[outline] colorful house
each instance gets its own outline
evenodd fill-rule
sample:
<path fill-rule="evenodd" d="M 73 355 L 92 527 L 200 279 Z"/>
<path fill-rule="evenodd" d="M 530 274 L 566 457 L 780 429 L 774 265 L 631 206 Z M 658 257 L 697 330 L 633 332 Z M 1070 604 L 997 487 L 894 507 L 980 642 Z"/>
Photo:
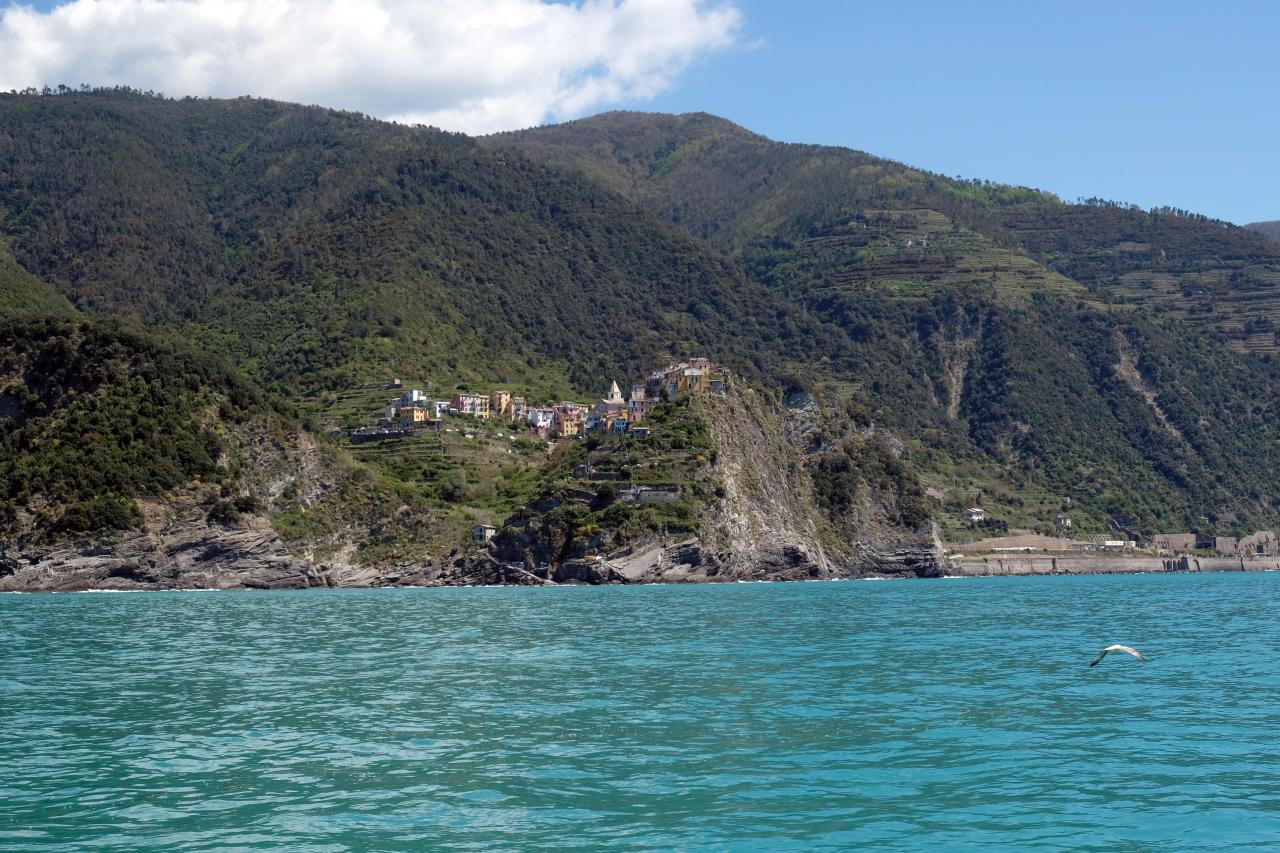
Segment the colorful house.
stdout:
<path fill-rule="evenodd" d="M 426 396 L 424 392 L 420 390 L 415 389 L 405 391 L 400 398 L 403 405 L 415 405 L 426 400 Z"/>
<path fill-rule="evenodd" d="M 725 393 L 729 380 L 727 370 L 716 365 L 706 358 L 695 358 L 684 362 L 674 363 L 650 374 L 646 387 L 646 396 L 658 399 L 673 399 L 681 393 Z"/>
<path fill-rule="evenodd" d="M 554 421 L 555 411 L 552 407 L 531 407 L 526 409 L 526 415 L 525 419 L 528 424 L 536 430 L 541 430 L 550 429 Z"/>
<path fill-rule="evenodd" d="M 489 399 L 486 395 L 472 394 L 455 394 L 450 406 L 460 414 L 466 414 L 485 419 L 490 417 Z"/>
<path fill-rule="evenodd" d="M 569 402 L 564 402 L 554 408 L 552 428 L 552 434 L 557 438 L 570 438 L 582 436 L 585 425 L 585 407 Z"/>
<path fill-rule="evenodd" d="M 492 391 L 489 397 L 489 408 L 491 417 L 511 419 L 512 414 L 512 396 L 509 392 L 503 391 Z"/>
<path fill-rule="evenodd" d="M 424 425 L 429 419 L 429 411 L 426 407 L 412 406 L 402 406 L 399 410 L 399 423 L 402 428 L 409 428 Z"/>

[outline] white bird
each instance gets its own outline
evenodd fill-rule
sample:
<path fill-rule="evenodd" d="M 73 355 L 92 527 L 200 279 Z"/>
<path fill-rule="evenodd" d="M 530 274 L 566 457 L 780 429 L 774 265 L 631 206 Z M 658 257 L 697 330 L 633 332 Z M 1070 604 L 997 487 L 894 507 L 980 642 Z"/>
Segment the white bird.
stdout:
<path fill-rule="evenodd" d="M 1103 648 L 1089 666 L 1091 667 L 1095 666 L 1102 661 L 1107 654 L 1111 652 L 1123 652 L 1131 655 L 1144 663 L 1148 660 L 1138 650 L 1124 645 L 1116 644 Z"/>

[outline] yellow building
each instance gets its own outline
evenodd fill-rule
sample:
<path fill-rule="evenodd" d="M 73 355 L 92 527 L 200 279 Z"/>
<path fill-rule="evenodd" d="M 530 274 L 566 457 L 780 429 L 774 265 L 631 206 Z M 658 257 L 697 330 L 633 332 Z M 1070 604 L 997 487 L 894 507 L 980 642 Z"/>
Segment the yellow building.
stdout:
<path fill-rule="evenodd" d="M 410 427 L 422 425 L 430 419 L 428 409 L 421 407 L 401 407 L 399 410 L 399 422 L 402 427 Z"/>
<path fill-rule="evenodd" d="M 492 391 L 489 397 L 489 411 L 491 416 L 495 418 L 511 418 L 513 414 L 512 403 L 512 396 L 509 392 L 503 391 Z"/>
<path fill-rule="evenodd" d="M 580 436 L 583 432 L 584 422 L 583 412 L 580 407 L 574 406 L 561 405 L 554 408 L 552 427 L 552 434 L 558 438 L 568 438 Z"/>

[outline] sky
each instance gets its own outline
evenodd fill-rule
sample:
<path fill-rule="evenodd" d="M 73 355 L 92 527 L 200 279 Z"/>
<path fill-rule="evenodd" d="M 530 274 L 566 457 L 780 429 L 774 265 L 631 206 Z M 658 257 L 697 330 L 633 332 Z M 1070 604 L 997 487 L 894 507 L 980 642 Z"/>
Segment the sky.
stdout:
<path fill-rule="evenodd" d="M 1152 207 L 1170 205 L 1241 223 L 1280 217 L 1280 109 L 1280 2 L 1155 0 L 971 0 L 578 0 L 80 0 L 6 5 L 0 0 L 0 89 L 59 83 L 123 84 L 178 95 L 259 95 L 354 110 L 387 119 L 479 134 L 575 118 L 611 108 L 711 112 L 778 140 L 847 146 L 941 173 L 1034 186 L 1070 199 L 1095 196 Z"/>

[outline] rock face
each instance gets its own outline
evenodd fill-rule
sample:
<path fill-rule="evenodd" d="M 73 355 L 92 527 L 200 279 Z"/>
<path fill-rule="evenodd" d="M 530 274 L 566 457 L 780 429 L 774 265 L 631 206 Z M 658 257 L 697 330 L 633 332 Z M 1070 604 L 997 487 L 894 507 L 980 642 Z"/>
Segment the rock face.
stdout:
<path fill-rule="evenodd" d="M 940 544 L 935 537 L 905 534 L 874 523 L 872 511 L 859 527 L 867 541 L 852 540 L 845 530 L 836 528 L 821 509 L 803 455 L 817 410 L 814 400 L 805 393 L 786 400 L 785 411 L 750 390 L 727 398 L 708 397 L 700 401 L 718 447 L 716 471 L 726 493 L 717 513 L 707 520 L 706 531 L 697 539 L 669 544 L 635 578 L 642 581 L 669 582 L 836 579 L 872 576 L 893 577 L 941 576 Z"/>
<path fill-rule="evenodd" d="M 386 585 L 433 582 L 432 566 L 370 568 L 353 562 L 348 553 L 340 552 L 324 562 L 308 560 L 291 553 L 273 529 L 266 514 L 245 512 L 234 524 L 212 519 L 198 489 L 162 499 L 141 499 L 136 502 L 144 519 L 143 530 L 47 544 L 34 539 L 14 544 L 0 543 L 0 591 L 71 591 L 93 589 L 129 590 L 150 589 L 258 589 Z"/>
<path fill-rule="evenodd" d="M 691 579 L 699 575 L 724 580 L 831 576 L 835 569 L 823 541 L 829 541 L 824 518 L 818 509 L 809 477 L 804 472 L 804 460 L 787 433 L 787 423 L 775 404 L 748 390 L 731 398 L 705 398 L 699 401 L 703 415 L 708 421 L 717 446 L 717 471 L 725 493 L 718 512 L 709 520 L 697 554 L 689 543 L 672 549 L 666 574 Z"/>
<path fill-rule="evenodd" d="M 631 582 L 654 583 L 675 583 L 844 579 L 866 577 L 935 577 L 943 574 L 933 548 L 926 545 L 907 545 L 890 549 L 861 548 L 855 556 L 834 560 L 818 552 L 793 544 L 783 544 L 755 549 L 748 559 L 729 551 L 711 551 L 695 539 L 664 546 L 657 545 L 640 554 L 612 560 L 609 564 Z"/>
<path fill-rule="evenodd" d="M 153 533 L 133 533 L 108 541 L 83 540 L 45 548 L 26 548 L 16 553 L 11 549 L 0 569 L 0 591 L 46 591 L 208 588 L 217 589 L 256 588 L 288 588 L 336 585 L 342 578 L 331 576 L 325 568 L 291 557 L 264 519 L 256 518 L 234 527 L 211 524 L 180 524 Z"/>

